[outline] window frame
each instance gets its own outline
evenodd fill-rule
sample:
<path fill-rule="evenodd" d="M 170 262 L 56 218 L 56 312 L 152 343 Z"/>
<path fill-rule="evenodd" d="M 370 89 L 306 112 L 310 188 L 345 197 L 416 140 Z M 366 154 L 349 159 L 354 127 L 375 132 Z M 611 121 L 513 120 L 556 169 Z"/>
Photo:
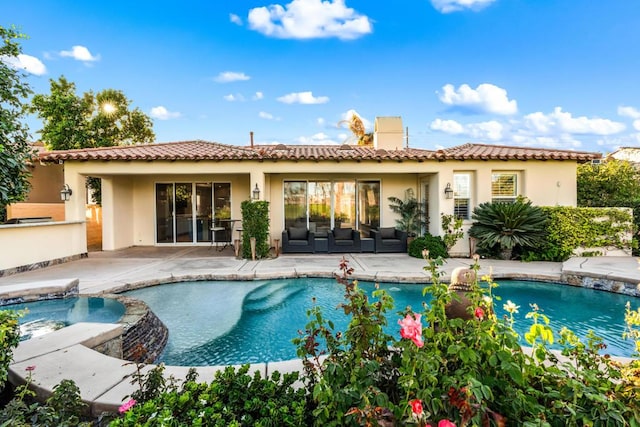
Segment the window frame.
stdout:
<path fill-rule="evenodd" d="M 519 173 L 514 171 L 492 171 L 491 178 L 491 199 L 492 203 L 514 203 L 519 195 Z M 494 183 L 498 181 L 501 177 L 513 177 L 513 192 L 511 195 L 499 194 L 494 194 Z"/>
<path fill-rule="evenodd" d="M 454 172 L 453 176 L 454 204 L 453 213 L 456 218 L 460 218 L 464 221 L 471 220 L 472 204 L 472 186 L 473 178 L 471 172 Z M 466 207 L 463 208 L 466 210 L 466 215 L 460 215 L 461 207 L 457 204 L 466 199 Z M 466 178 L 466 186 L 464 194 L 460 185 L 462 178 Z"/>

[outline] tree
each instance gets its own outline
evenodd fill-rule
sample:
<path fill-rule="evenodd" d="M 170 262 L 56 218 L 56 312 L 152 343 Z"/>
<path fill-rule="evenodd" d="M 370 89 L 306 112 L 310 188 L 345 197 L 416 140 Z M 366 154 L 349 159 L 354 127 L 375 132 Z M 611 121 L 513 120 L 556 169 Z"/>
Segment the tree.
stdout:
<path fill-rule="evenodd" d="M 67 81 L 63 75 L 58 81 L 50 79 L 51 91 L 50 95 L 38 94 L 32 99 L 32 112 L 36 113 L 43 121 L 44 127 L 39 131 L 47 148 L 58 150 L 150 143 L 155 139 L 151 119 L 138 108 L 130 109 L 130 102 L 120 90 L 107 89 L 95 94 L 90 91 L 80 97 L 76 95 L 74 83 Z"/>
<path fill-rule="evenodd" d="M 81 97 L 77 96 L 74 83 L 67 81 L 63 75 L 58 81 L 50 79 L 51 91 L 49 95 L 39 94 L 33 97 L 30 110 L 35 113 L 43 120 L 44 126 L 39 132 L 47 148 L 53 150 L 61 150 L 135 144 L 152 142 L 155 138 L 151 119 L 138 108 L 130 110 L 130 102 L 120 90 L 106 89 L 94 95 L 90 90 Z M 93 198 L 95 203 L 101 204 L 101 192 L 100 179 L 89 177 L 86 184 L 93 189 Z"/>
<path fill-rule="evenodd" d="M 32 92 L 28 84 L 23 81 L 25 73 L 11 66 L 8 60 L 18 57 L 22 49 L 16 40 L 27 38 L 24 34 L 19 33 L 14 27 L 8 28 L 0 26 L 0 33 L 3 43 L 0 47 L 0 221 L 4 216 L 4 211 L 7 204 L 20 201 L 24 199 L 30 187 L 29 179 L 30 175 L 29 164 L 34 155 L 33 147 L 29 143 L 28 127 L 22 122 L 27 112 L 25 100 Z"/>
<path fill-rule="evenodd" d="M 365 127 L 363 122 L 361 118 L 354 112 L 353 112 L 349 120 L 342 120 L 338 122 L 338 126 L 340 126 L 344 123 L 347 124 L 350 130 L 357 141 L 357 145 L 369 146 L 373 144 L 373 133 L 366 133 Z"/>

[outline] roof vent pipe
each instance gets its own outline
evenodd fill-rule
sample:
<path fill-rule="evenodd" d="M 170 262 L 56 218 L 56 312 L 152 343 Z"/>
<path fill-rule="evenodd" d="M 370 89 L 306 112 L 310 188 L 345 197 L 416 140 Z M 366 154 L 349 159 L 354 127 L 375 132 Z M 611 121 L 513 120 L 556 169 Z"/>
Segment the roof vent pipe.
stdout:
<path fill-rule="evenodd" d="M 254 132 L 252 131 L 250 131 L 250 145 L 253 149 L 254 145 Z"/>

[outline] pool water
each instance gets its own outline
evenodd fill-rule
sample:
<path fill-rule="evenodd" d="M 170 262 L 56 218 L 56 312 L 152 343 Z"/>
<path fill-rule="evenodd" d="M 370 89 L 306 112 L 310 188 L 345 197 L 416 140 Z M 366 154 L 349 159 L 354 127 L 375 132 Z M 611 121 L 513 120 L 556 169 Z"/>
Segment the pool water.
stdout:
<path fill-rule="evenodd" d="M 324 318 L 334 321 L 337 330 L 345 330 L 348 320 L 337 306 L 343 302 L 343 287 L 331 279 L 301 278 L 294 279 L 248 282 L 227 281 L 175 283 L 131 291 L 125 295 L 144 300 L 169 329 L 169 341 L 160 361 L 170 365 L 203 366 L 278 361 L 296 358 L 296 348 L 291 342 L 308 322 L 306 311 L 315 304 L 322 308 Z M 583 338 L 590 329 L 605 340 L 607 353 L 619 356 L 631 356 L 634 349 L 632 341 L 623 341 L 625 303 L 631 300 L 633 309 L 640 305 L 640 299 L 622 295 L 563 285 L 524 281 L 500 281 L 500 286 L 493 292 L 502 299 L 496 302 L 496 314 L 501 318 L 505 313 L 502 306 L 508 299 L 521 307 L 516 316 L 515 328 L 522 337 L 532 323 L 525 317 L 531 303 L 537 304 L 545 315 L 549 316 L 555 333 L 564 325 Z M 399 337 L 396 313 L 409 305 L 419 313 L 426 298 L 422 296 L 423 284 L 379 284 L 394 297 L 395 306 L 388 316 L 388 332 Z M 360 282 L 360 286 L 369 292 L 374 290 L 374 284 Z"/>
<path fill-rule="evenodd" d="M 117 322 L 125 313 L 125 306 L 117 300 L 110 298 L 88 297 L 75 297 L 8 305 L 1 309 L 22 310 L 26 309 L 27 313 L 20 319 L 21 341 L 44 334 L 78 322 L 111 323 Z"/>

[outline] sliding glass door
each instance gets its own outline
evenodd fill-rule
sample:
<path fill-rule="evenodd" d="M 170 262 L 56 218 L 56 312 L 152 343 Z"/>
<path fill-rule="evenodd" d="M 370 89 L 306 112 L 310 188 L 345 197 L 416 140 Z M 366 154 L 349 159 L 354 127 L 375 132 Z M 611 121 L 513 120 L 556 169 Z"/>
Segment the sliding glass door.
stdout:
<path fill-rule="evenodd" d="M 380 181 L 373 181 L 339 180 L 341 181 L 284 181 L 284 198 L 285 228 L 292 227 L 306 227 L 320 235 L 332 228 L 351 228 L 360 230 L 365 236 L 369 236 L 369 230 L 378 227 L 380 223 Z"/>
<path fill-rule="evenodd" d="M 230 183 L 213 183 L 209 182 L 183 183 L 156 183 L 156 243 L 161 244 L 190 243 L 203 243 L 212 241 L 211 230 L 212 226 L 217 219 L 231 219 Z"/>

